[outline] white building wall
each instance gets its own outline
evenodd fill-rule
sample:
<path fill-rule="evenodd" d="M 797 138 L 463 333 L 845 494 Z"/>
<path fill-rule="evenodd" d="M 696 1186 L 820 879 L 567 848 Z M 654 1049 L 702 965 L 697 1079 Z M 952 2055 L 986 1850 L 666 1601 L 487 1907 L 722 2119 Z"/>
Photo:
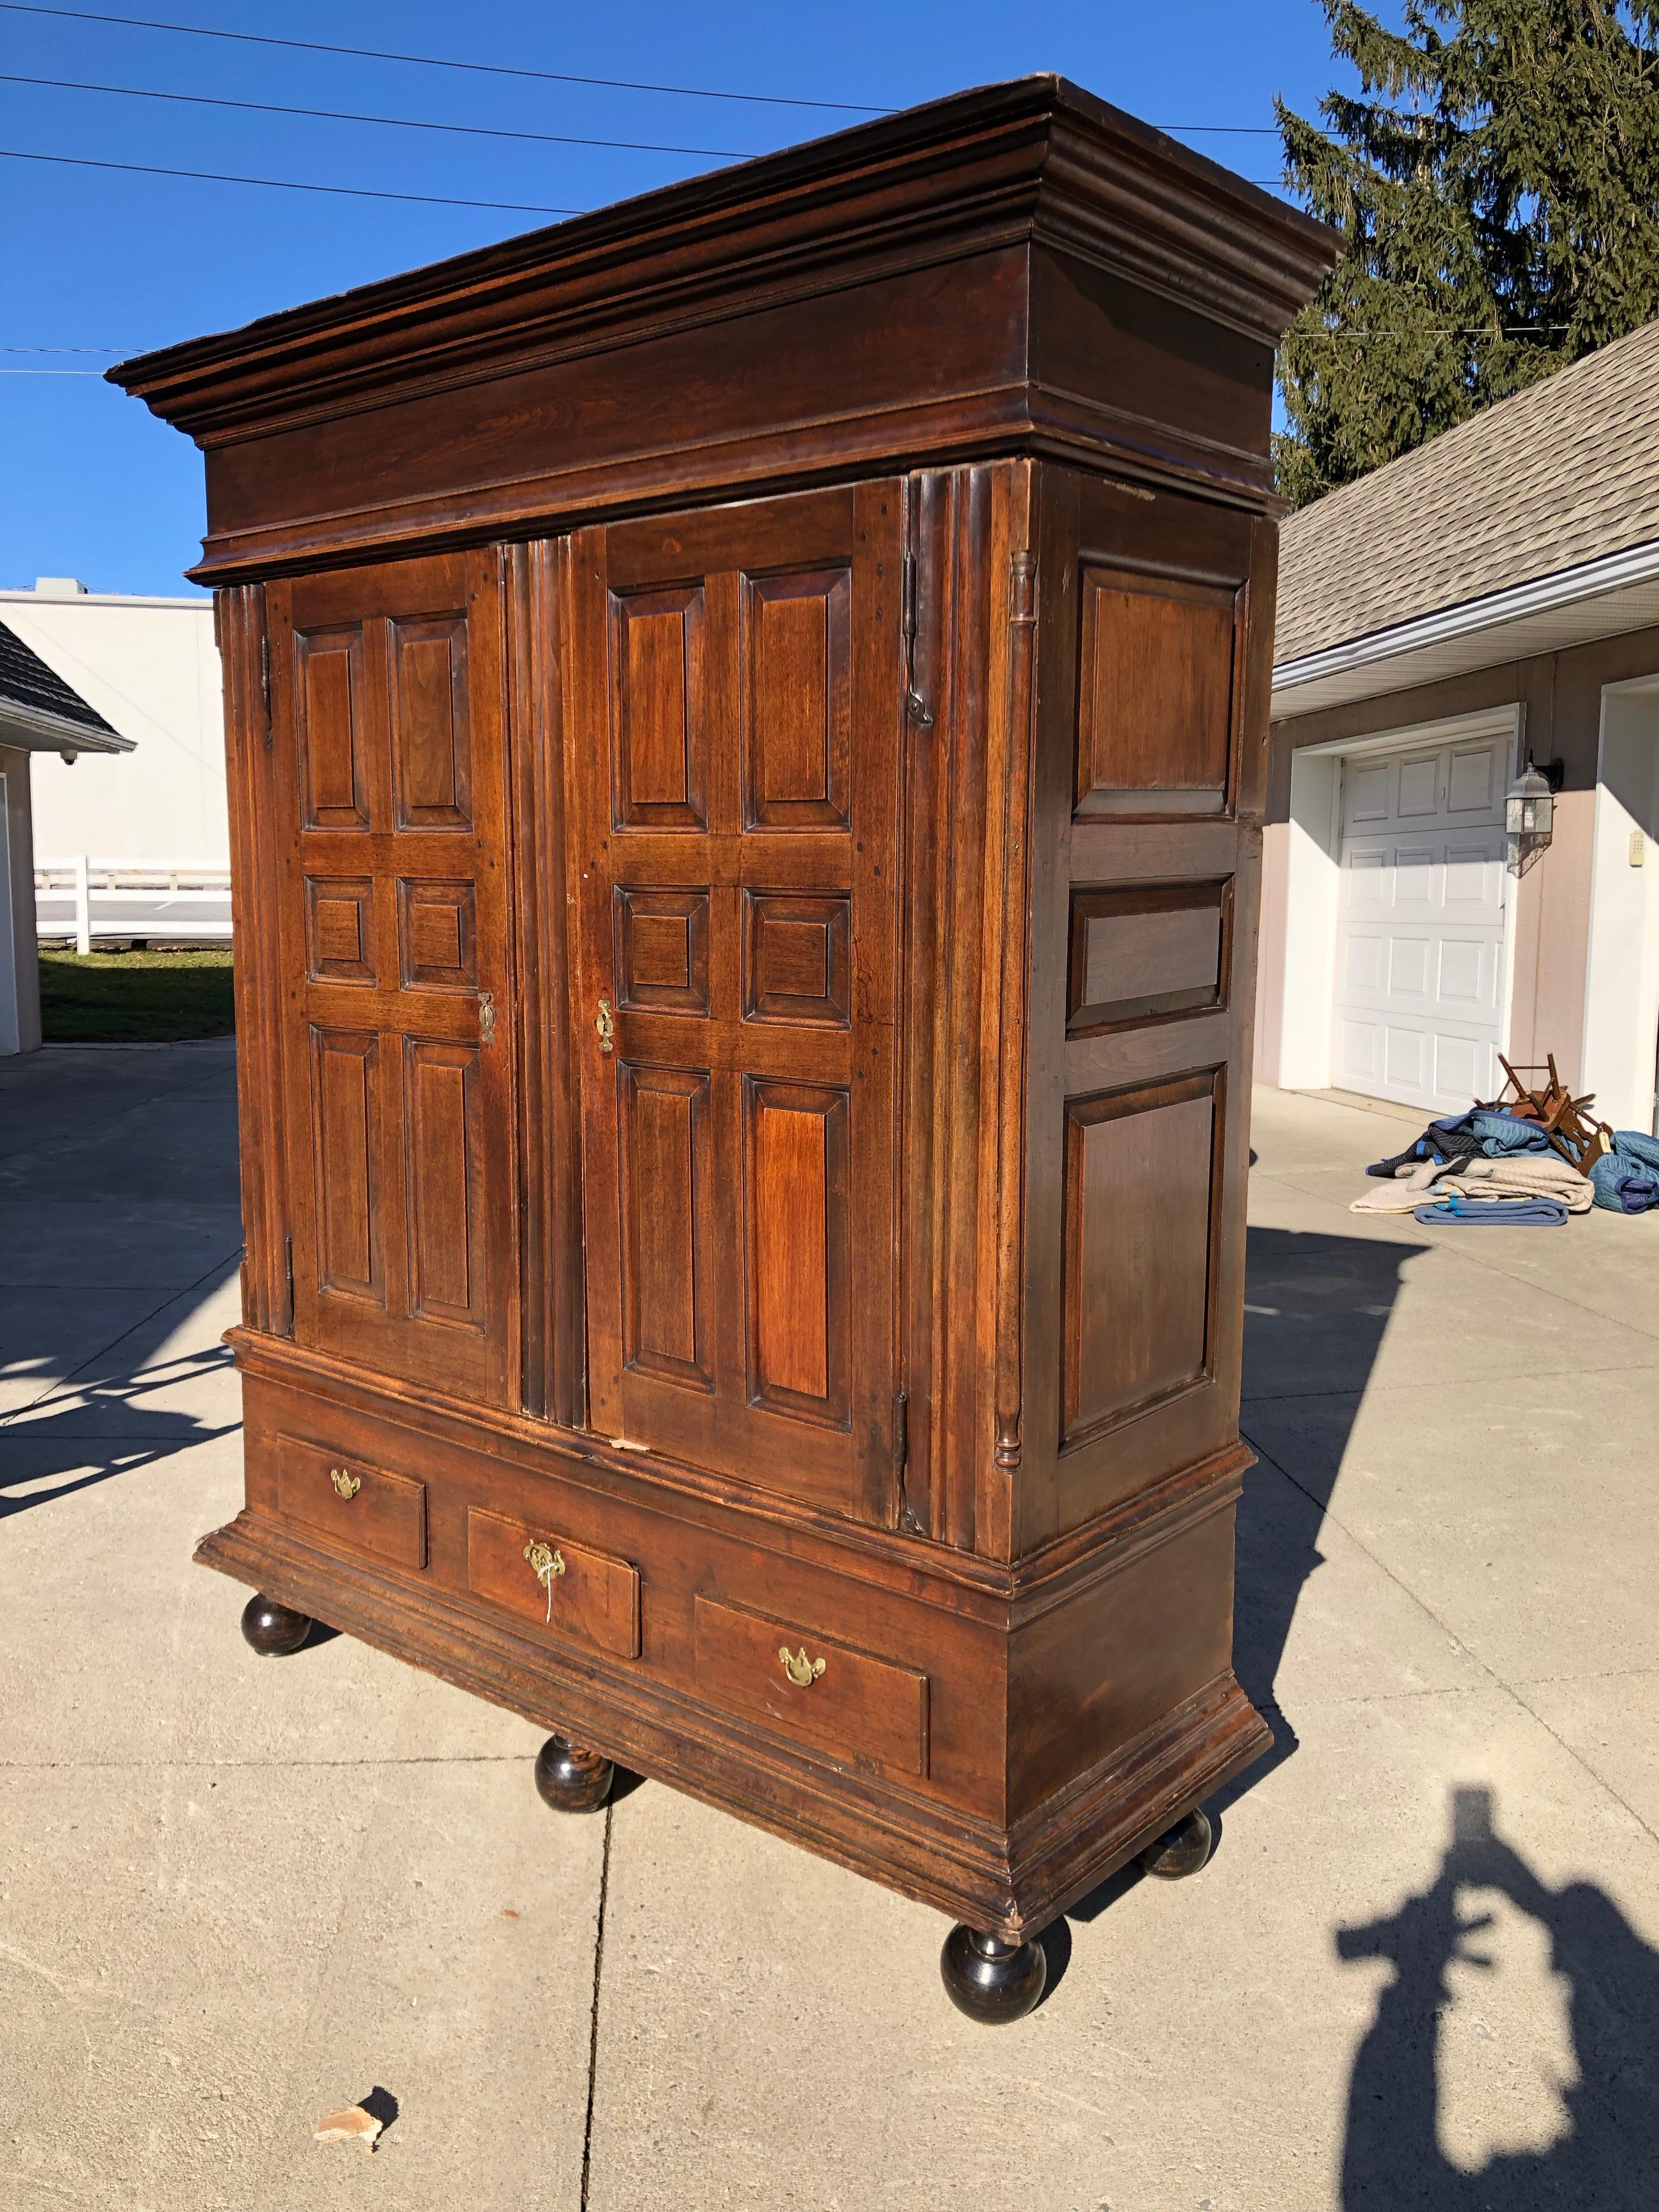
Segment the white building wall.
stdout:
<path fill-rule="evenodd" d="M 170 861 L 222 869 L 229 866 L 220 665 L 210 599 L 168 599 L 0 590 L 0 619 L 137 749 L 123 757 L 81 757 L 71 767 L 49 753 L 33 763 L 33 850 L 42 862 L 84 854 L 114 862 Z"/>

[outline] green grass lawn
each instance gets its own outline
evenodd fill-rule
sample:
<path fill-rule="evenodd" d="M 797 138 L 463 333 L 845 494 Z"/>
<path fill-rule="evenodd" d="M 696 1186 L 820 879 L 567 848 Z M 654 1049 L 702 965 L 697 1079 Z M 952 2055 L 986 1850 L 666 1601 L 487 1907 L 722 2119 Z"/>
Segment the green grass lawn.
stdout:
<path fill-rule="evenodd" d="M 228 948 L 94 953 L 84 957 L 69 951 L 44 950 L 39 954 L 42 1035 L 46 1042 L 170 1041 L 228 1035 L 234 1029 L 232 955 Z"/>

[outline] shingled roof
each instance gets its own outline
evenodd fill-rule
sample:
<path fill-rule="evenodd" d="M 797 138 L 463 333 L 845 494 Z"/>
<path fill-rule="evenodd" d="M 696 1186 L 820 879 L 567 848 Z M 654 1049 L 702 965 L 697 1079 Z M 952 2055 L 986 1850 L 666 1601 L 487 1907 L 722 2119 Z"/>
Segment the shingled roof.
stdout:
<path fill-rule="evenodd" d="M 1659 320 L 1653 321 L 1288 518 L 1283 530 L 1275 666 L 1659 538 Z"/>
<path fill-rule="evenodd" d="M 79 726 L 91 735 L 119 739 L 113 727 L 6 625 L 0 623 L 0 715 L 9 705 Z"/>

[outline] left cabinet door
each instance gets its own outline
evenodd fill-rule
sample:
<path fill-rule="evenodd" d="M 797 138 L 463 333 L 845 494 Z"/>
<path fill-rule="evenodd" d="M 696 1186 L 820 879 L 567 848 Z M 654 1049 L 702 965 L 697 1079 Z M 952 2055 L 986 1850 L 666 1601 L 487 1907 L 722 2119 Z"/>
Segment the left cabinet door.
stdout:
<path fill-rule="evenodd" d="M 481 552 L 423 558 L 273 583 L 267 593 L 281 917 L 283 1084 L 286 1092 L 295 1340 L 374 1369 L 491 1403 L 506 1402 L 514 1361 L 514 1172 L 501 588 L 495 555 Z"/>

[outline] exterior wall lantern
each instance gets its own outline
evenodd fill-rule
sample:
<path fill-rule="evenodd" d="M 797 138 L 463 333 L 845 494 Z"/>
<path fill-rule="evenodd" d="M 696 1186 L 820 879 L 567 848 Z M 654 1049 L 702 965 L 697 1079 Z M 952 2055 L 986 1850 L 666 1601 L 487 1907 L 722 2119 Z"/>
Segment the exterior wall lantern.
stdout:
<path fill-rule="evenodd" d="M 1559 759 L 1546 763 L 1541 769 L 1528 757 L 1524 771 L 1514 781 L 1506 793 L 1504 826 L 1510 849 L 1510 865 L 1516 874 L 1523 874 L 1547 848 L 1553 837 L 1554 796 L 1564 779 L 1564 764 Z"/>

